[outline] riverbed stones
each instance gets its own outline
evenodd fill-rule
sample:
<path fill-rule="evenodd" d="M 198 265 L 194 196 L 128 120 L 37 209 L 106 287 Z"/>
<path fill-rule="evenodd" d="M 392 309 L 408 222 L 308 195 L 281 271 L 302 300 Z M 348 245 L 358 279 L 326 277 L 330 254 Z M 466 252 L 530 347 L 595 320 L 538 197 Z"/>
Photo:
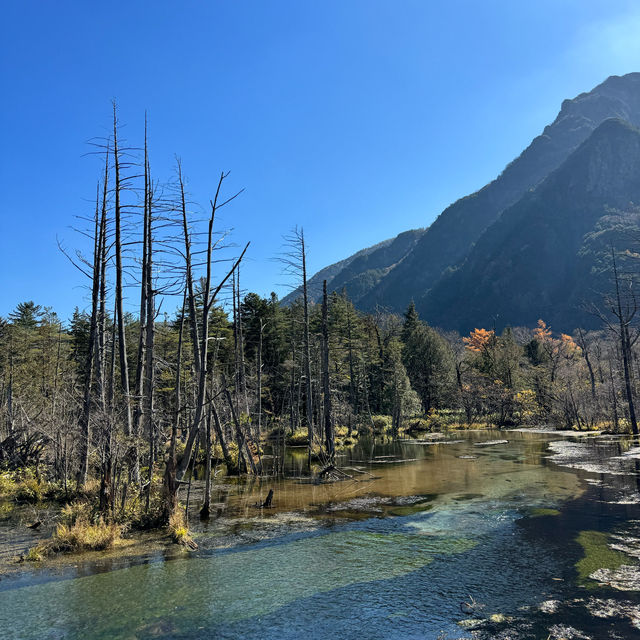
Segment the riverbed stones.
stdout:
<path fill-rule="evenodd" d="M 611 569 L 603 568 L 591 573 L 589 577 L 594 580 L 618 590 L 623 591 L 640 591 L 640 567 L 631 565 L 622 565 L 616 569 Z"/>

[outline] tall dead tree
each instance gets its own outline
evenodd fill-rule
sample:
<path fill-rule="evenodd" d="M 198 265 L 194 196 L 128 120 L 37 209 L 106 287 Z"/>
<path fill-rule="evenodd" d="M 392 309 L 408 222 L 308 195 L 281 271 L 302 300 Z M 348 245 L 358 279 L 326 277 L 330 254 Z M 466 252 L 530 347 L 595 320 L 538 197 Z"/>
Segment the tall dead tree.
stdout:
<path fill-rule="evenodd" d="M 146 268 L 144 272 L 145 280 L 142 287 L 146 289 L 145 306 L 145 353 L 143 395 L 144 399 L 143 405 L 144 429 L 148 436 L 149 449 L 148 470 L 147 501 L 147 510 L 149 509 L 153 476 L 155 447 L 154 408 L 154 380 L 155 366 L 154 353 L 155 331 L 155 294 L 153 280 L 153 192 L 149 167 L 145 135 L 145 171 L 147 187 L 145 191 L 146 205 L 145 235 L 146 239 Z"/>
<path fill-rule="evenodd" d="M 623 302 L 621 290 L 621 282 L 618 272 L 613 246 L 611 252 L 613 266 L 615 290 L 615 300 L 611 308 L 613 314 L 618 321 L 620 346 L 623 365 L 625 388 L 631 426 L 634 436 L 639 434 L 633 394 L 631 361 L 632 357 L 632 342 L 630 336 L 630 327 L 637 312 L 637 302 L 633 288 L 633 283 L 629 282 L 626 298 Z"/>
<path fill-rule="evenodd" d="M 181 378 L 184 328 L 186 309 L 187 290 L 185 288 L 180 317 L 176 360 L 175 381 L 175 409 L 171 426 L 171 432 L 169 448 L 163 481 L 163 512 L 162 519 L 166 522 L 177 507 L 177 499 L 178 485 L 176 477 L 176 471 L 177 461 L 176 457 L 177 437 L 181 414 Z"/>
<path fill-rule="evenodd" d="M 332 415 L 329 364 L 329 339 L 328 316 L 327 282 L 324 279 L 323 284 L 322 319 L 322 376 L 324 419 L 325 450 L 328 458 L 328 463 L 330 466 L 335 464 L 335 448 Z"/>
<path fill-rule="evenodd" d="M 147 272 L 150 258 L 149 254 L 150 248 L 148 231 L 150 212 L 150 184 L 147 139 L 147 119 L 145 115 L 144 150 L 144 183 L 143 206 L 143 232 L 140 299 L 138 348 L 134 388 L 136 401 L 133 415 L 132 476 L 133 483 L 140 483 L 139 472 L 139 442 L 144 409 L 145 350 L 147 331 L 147 308 L 149 292 Z"/>
<path fill-rule="evenodd" d="M 77 481 L 78 487 L 84 487 L 87 478 L 90 442 L 91 436 L 90 427 L 91 393 L 93 375 L 93 360 L 95 351 L 98 315 L 100 283 L 100 189 L 98 184 L 98 190 L 96 198 L 96 204 L 94 226 L 94 245 L 92 271 L 92 301 L 90 321 L 90 333 L 84 371 L 84 382 L 83 405 L 80 424 L 80 464 Z"/>
<path fill-rule="evenodd" d="M 133 433 L 133 425 L 131 408 L 128 363 L 123 305 L 123 294 L 122 227 L 122 211 L 121 198 L 122 182 L 120 170 L 120 152 L 118 146 L 118 132 L 117 109 L 114 101 L 113 106 L 114 164 L 114 177 L 115 181 L 114 190 L 115 199 L 114 206 L 116 274 L 115 291 L 115 299 L 117 314 L 118 347 L 120 370 L 121 391 L 123 395 L 125 415 L 125 434 L 130 438 Z"/>
<path fill-rule="evenodd" d="M 309 321 L 309 301 L 306 262 L 306 247 L 303 229 L 295 227 L 291 233 L 284 237 L 285 243 L 285 252 L 278 258 L 284 264 L 285 272 L 297 279 L 299 283 L 299 287 L 302 291 L 303 305 L 303 372 L 305 383 L 305 400 L 308 435 L 308 467 L 311 467 L 311 456 L 314 438 L 313 392 L 311 362 L 310 334 Z"/>
<path fill-rule="evenodd" d="M 185 474 L 192 456 L 196 440 L 200 431 L 206 400 L 207 377 L 208 371 L 207 362 L 209 334 L 209 320 L 210 312 L 218 294 L 243 258 L 248 248 L 248 242 L 240 256 L 212 293 L 212 252 L 214 248 L 213 239 L 213 226 L 217 210 L 227 204 L 240 194 L 238 193 L 221 203 L 218 202 L 222 185 L 224 180 L 228 174 L 222 173 L 218 182 L 215 196 L 211 203 L 211 214 L 208 225 L 204 286 L 201 317 L 201 333 L 199 349 L 200 361 L 197 373 L 197 392 L 194 413 L 188 431 L 184 454 L 175 469 L 175 478 L 166 480 L 165 487 L 172 487 L 175 492 Z"/>
<path fill-rule="evenodd" d="M 198 374 L 201 362 L 198 323 L 196 307 L 196 296 L 194 287 L 193 268 L 191 245 L 191 239 L 189 230 L 186 198 L 184 180 L 180 161 L 178 159 L 177 168 L 179 186 L 182 228 L 184 244 L 185 276 L 188 303 L 189 307 L 190 329 L 194 360 L 194 368 Z"/>
<path fill-rule="evenodd" d="M 98 401 L 104 419 L 106 408 L 106 392 L 105 373 L 106 351 L 106 307 L 107 289 L 106 274 L 108 257 L 107 252 L 107 228 L 109 161 L 109 143 L 107 142 L 105 157 L 105 165 L 100 226 L 99 255 L 100 268 L 99 276 L 100 280 L 99 293 L 98 328 L 96 339 L 96 347 L 95 370 Z"/>

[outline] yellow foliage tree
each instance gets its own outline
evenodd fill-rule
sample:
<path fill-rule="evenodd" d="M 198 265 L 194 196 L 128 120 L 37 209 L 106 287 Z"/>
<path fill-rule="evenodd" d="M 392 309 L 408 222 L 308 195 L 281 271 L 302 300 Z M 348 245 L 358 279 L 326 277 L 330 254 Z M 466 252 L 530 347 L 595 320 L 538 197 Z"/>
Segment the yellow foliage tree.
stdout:
<path fill-rule="evenodd" d="M 473 352 L 478 353 L 482 352 L 488 345 L 495 334 L 493 330 L 487 330 L 483 328 L 477 328 L 472 331 L 468 337 L 464 337 L 463 341 L 467 349 Z"/>

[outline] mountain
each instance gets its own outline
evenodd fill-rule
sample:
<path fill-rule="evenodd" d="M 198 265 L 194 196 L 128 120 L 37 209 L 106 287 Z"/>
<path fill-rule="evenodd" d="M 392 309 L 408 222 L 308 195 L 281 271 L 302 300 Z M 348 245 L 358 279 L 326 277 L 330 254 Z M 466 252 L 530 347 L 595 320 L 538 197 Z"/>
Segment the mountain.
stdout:
<path fill-rule="evenodd" d="M 346 290 L 350 299 L 357 305 L 362 298 L 394 267 L 409 253 L 424 234 L 427 229 L 417 229 L 404 232 L 394 238 L 388 239 L 371 247 L 362 250 L 343 260 L 333 264 L 316 273 L 308 282 L 308 288 L 310 299 L 316 302 L 321 299 L 323 280 L 327 279 L 327 288 L 329 292 Z M 301 288 L 297 288 L 282 299 L 283 304 L 289 304 L 302 294 Z"/>
<path fill-rule="evenodd" d="M 640 72 L 622 76 L 612 76 L 592 90 L 562 103 L 558 116 L 497 178 L 477 192 L 459 200 L 443 211 L 429 228 L 420 232 L 413 243 L 407 243 L 407 252 L 404 256 L 397 253 L 382 268 L 372 267 L 370 259 L 356 260 L 357 253 L 332 273 L 332 282 L 340 283 L 340 276 L 351 284 L 351 288 L 356 294 L 353 302 L 362 310 L 372 310 L 378 305 L 399 312 L 413 299 L 427 316 L 447 328 L 457 326 L 453 315 L 435 310 L 434 305 L 445 300 L 444 289 L 453 285 L 449 273 L 459 267 L 472 253 L 479 259 L 473 245 L 480 245 L 482 236 L 494 223 L 537 188 L 569 159 L 606 120 L 614 118 L 640 128 Z M 502 316 L 505 322 L 514 323 L 508 313 Z M 379 250 L 375 248 L 360 257 L 365 258 Z M 493 314 L 482 323 L 487 325 L 492 323 Z"/>
<path fill-rule="evenodd" d="M 640 202 L 640 131 L 621 119 L 610 119 L 602 123 L 580 147 L 533 191 L 527 194 L 503 213 L 498 220 L 485 231 L 459 268 L 446 274 L 416 305 L 422 316 L 433 324 L 466 332 L 479 326 L 532 325 L 541 317 L 558 329 L 569 331 L 578 326 L 598 325 L 599 321 L 584 309 L 584 303 L 598 300 L 602 283 L 598 279 L 593 242 L 594 232 L 605 228 L 614 211 L 624 212 L 620 217 L 635 216 L 633 202 Z M 606 245 L 599 248 L 600 255 L 608 249 Z"/>
<path fill-rule="evenodd" d="M 620 118 L 636 126 L 640 126 L 640 72 L 620 77 L 612 76 L 590 92 L 582 94 L 572 100 L 565 100 L 557 117 L 496 179 L 474 194 L 463 198 L 444 210 L 405 259 L 382 280 L 360 303 L 362 308 L 372 309 L 377 305 L 383 305 L 397 311 L 403 310 L 411 299 L 418 300 L 432 287 L 446 269 L 459 263 L 484 231 L 505 209 L 514 204 L 528 191 L 537 185 L 563 162 L 605 119 L 613 117 Z"/>

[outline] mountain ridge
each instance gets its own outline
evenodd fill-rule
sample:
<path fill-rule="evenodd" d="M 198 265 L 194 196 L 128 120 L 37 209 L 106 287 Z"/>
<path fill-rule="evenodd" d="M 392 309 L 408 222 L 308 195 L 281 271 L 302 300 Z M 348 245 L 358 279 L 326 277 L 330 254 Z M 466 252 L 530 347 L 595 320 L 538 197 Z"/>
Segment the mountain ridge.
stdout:
<path fill-rule="evenodd" d="M 444 210 L 430 227 L 419 231 L 406 246 L 397 241 L 403 234 L 350 256 L 345 264 L 335 263 L 331 267 L 341 266 L 332 273 L 333 291 L 342 282 L 350 285 L 353 303 L 362 310 L 369 311 L 382 307 L 395 312 L 402 312 L 411 300 L 415 300 L 422 311 L 432 318 L 438 318 L 445 328 L 451 328 L 456 321 L 433 312 L 433 303 L 441 294 L 430 296 L 430 290 L 451 286 L 450 274 L 461 269 L 485 233 L 510 209 L 538 187 L 579 149 L 604 122 L 611 119 L 629 123 L 631 127 L 640 128 L 640 72 L 621 76 L 611 76 L 591 90 L 562 102 L 558 115 L 495 179 L 474 193 L 459 199 Z M 376 261 L 370 257 L 378 251 L 385 252 L 396 241 L 392 260 L 376 270 L 369 267 Z"/>
<path fill-rule="evenodd" d="M 579 265 L 578 256 L 586 236 L 611 209 L 631 210 L 640 199 L 640 130 L 620 119 L 608 119 L 556 170 L 535 189 L 506 211 L 482 236 L 459 268 L 449 273 L 417 303 L 417 308 L 429 322 L 465 332 L 477 326 L 533 325 L 540 317 L 569 332 L 579 324 L 586 326 L 595 322 L 581 307 L 598 294 L 589 290 L 589 275 L 584 273 L 578 279 Z"/>

